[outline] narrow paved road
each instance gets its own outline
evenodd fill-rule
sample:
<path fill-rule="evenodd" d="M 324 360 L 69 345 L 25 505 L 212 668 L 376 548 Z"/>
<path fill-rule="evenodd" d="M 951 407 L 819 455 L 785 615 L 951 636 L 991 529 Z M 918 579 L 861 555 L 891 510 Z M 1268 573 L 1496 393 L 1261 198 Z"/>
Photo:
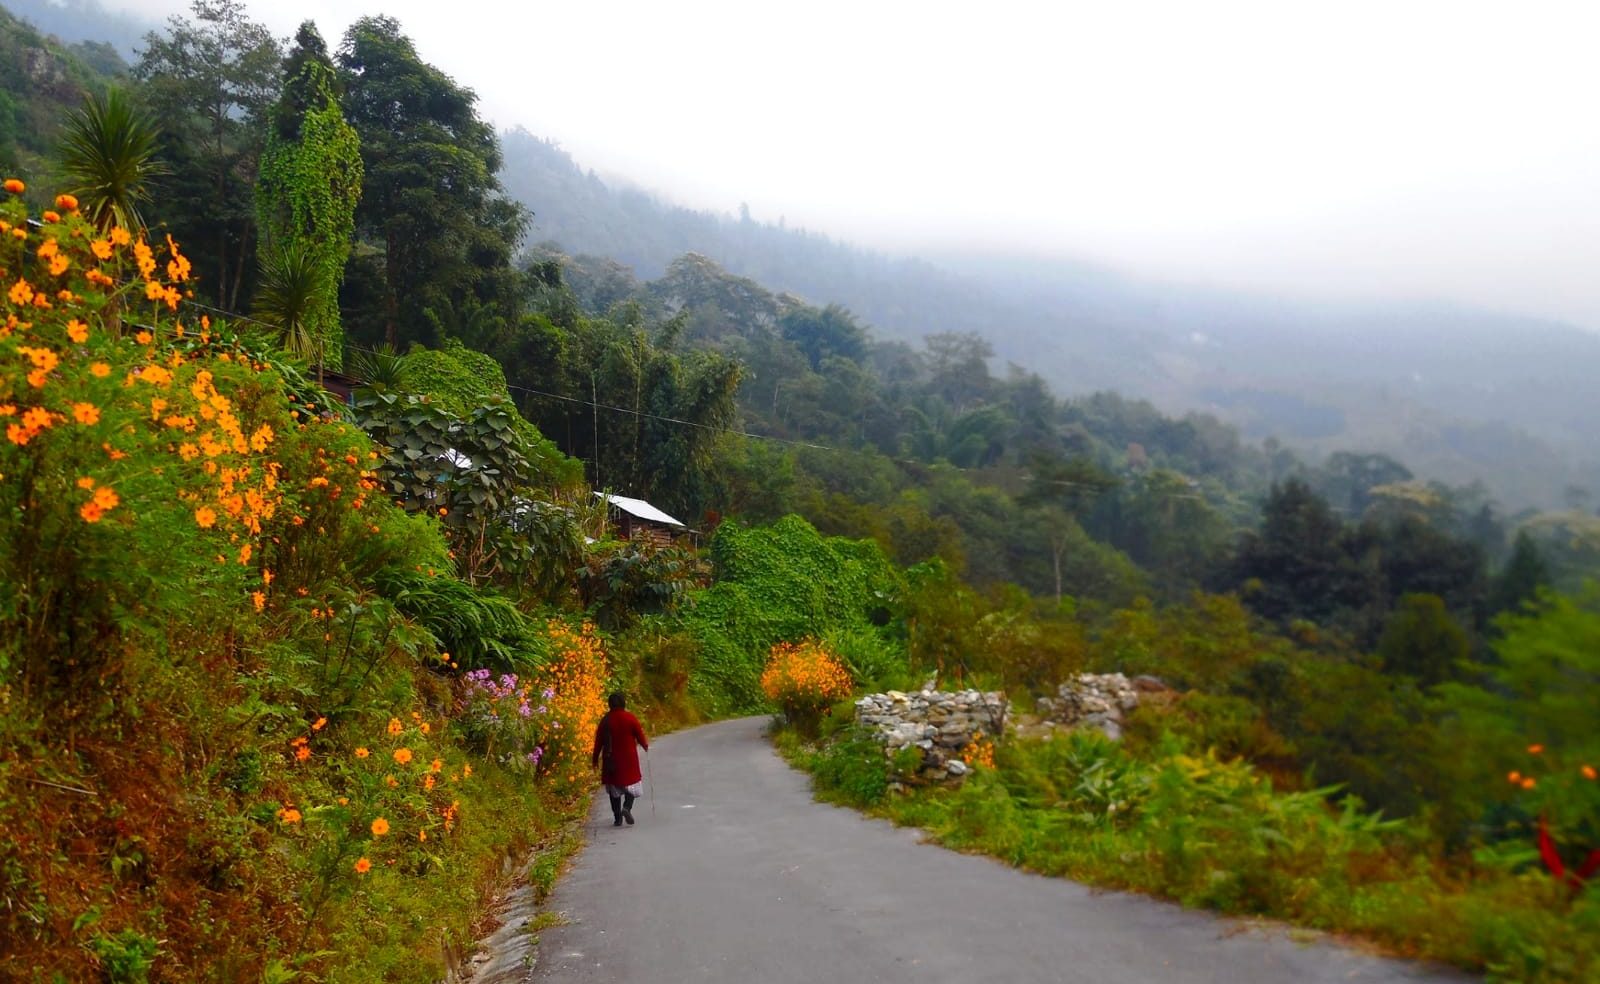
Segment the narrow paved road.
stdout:
<path fill-rule="evenodd" d="M 1455 981 L 1462 978 L 1325 944 L 1298 944 L 1279 934 L 1244 931 L 1230 921 L 1130 895 L 1094 892 L 1073 882 L 1028 875 L 990 860 L 919 843 L 918 833 L 811 800 L 807 778 L 779 760 L 762 735 L 765 718 L 718 723 L 665 737 L 652 749 L 656 802 L 653 816 L 648 796 L 634 808 L 637 826 L 614 828 L 603 796 L 595 803 L 591 841 L 550 901 L 570 923 L 544 932 L 533 980 L 581 984 L 722 984 L 863 984 L 867 982 L 1082 982 L 1086 984 Z"/>

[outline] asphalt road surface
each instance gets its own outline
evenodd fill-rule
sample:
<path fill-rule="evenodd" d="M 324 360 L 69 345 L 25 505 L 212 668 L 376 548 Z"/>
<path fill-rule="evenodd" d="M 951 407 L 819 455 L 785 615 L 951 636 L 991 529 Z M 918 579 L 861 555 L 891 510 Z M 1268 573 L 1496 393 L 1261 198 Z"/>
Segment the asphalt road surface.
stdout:
<path fill-rule="evenodd" d="M 1131 895 L 1093 891 L 1077 883 L 1022 873 L 994 861 L 921 843 L 918 833 L 811 800 L 806 777 L 786 766 L 762 736 L 766 718 L 726 721 L 663 737 L 652 749 L 656 804 L 652 813 L 649 792 L 634 808 L 637 826 L 614 828 L 604 795 L 596 796 L 589 844 L 549 900 L 569 922 L 543 932 L 532 981 L 584 984 L 686 984 L 692 982 L 758 984 L 864 984 L 868 982 L 1081 982 L 1085 984 L 1464 981 L 1438 969 L 1385 960 L 1332 944 L 1295 942 L 1282 930 L 1245 929 L 1240 923 Z"/>

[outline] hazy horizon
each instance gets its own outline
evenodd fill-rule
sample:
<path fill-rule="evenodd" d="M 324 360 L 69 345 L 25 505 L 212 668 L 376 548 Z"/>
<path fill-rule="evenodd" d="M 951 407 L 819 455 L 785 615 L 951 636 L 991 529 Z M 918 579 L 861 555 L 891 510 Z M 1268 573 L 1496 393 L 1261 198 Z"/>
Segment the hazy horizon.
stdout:
<path fill-rule="evenodd" d="M 635 4 L 539 10 L 393 0 L 386 6 L 426 58 L 477 92 L 486 119 L 555 140 L 584 166 L 624 178 L 687 207 L 778 220 L 886 252 L 934 256 L 956 252 L 1048 257 L 1108 267 L 1126 276 L 1333 300 L 1444 301 L 1600 327 L 1600 136 L 1586 122 L 1586 95 L 1600 89 L 1600 68 L 1585 49 L 1600 12 L 1575 2 L 1498 7 L 1437 3 L 1344 5 L 1328 14 L 1273 3 L 1076 5 L 1049 10 L 1001 2 L 976 19 L 954 4 L 809 5 L 801 19 L 722 0 L 674 6 Z M 282 36 L 311 15 L 332 45 L 371 4 L 330 0 L 319 5 L 253 2 L 249 11 Z M 187 5 L 110 0 L 115 6 L 160 18 Z"/>

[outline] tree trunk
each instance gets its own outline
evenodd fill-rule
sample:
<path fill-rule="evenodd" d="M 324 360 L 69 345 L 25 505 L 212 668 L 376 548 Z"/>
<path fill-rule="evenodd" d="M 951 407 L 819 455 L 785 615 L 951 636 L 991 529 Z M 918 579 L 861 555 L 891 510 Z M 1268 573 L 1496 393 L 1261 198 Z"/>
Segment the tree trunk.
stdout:
<path fill-rule="evenodd" d="M 387 344 L 393 348 L 398 349 L 398 300 L 394 283 L 395 267 L 394 254 L 394 243 L 392 234 L 386 234 L 385 243 L 385 336 Z"/>

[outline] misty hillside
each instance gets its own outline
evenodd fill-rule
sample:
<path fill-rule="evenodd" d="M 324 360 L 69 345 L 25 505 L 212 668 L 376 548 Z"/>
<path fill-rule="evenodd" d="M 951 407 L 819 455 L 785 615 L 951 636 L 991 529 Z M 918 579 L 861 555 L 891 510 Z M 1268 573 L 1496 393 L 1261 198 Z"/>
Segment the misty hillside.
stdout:
<path fill-rule="evenodd" d="M 677 207 L 646 191 L 587 172 L 555 143 L 516 129 L 503 135 L 505 188 L 534 212 L 530 241 L 555 243 L 568 253 L 611 258 L 642 280 L 657 280 L 682 253 L 700 252 L 734 273 L 816 303 L 836 302 L 849 308 L 886 338 L 913 341 L 936 331 L 977 331 L 992 341 L 999 358 L 1035 369 L 1067 396 L 1106 388 L 1150 400 L 1169 411 L 1208 410 L 1236 424 L 1251 438 L 1275 437 L 1315 454 L 1346 448 L 1394 454 L 1423 475 L 1457 483 L 1481 480 L 1510 507 L 1560 505 L 1569 486 L 1600 487 L 1600 456 L 1586 424 L 1600 414 L 1600 336 L 1559 323 L 1437 304 L 1314 303 L 1246 293 L 1140 281 L 1084 263 L 976 256 L 945 256 L 937 263 L 873 252 L 779 223 Z"/>

